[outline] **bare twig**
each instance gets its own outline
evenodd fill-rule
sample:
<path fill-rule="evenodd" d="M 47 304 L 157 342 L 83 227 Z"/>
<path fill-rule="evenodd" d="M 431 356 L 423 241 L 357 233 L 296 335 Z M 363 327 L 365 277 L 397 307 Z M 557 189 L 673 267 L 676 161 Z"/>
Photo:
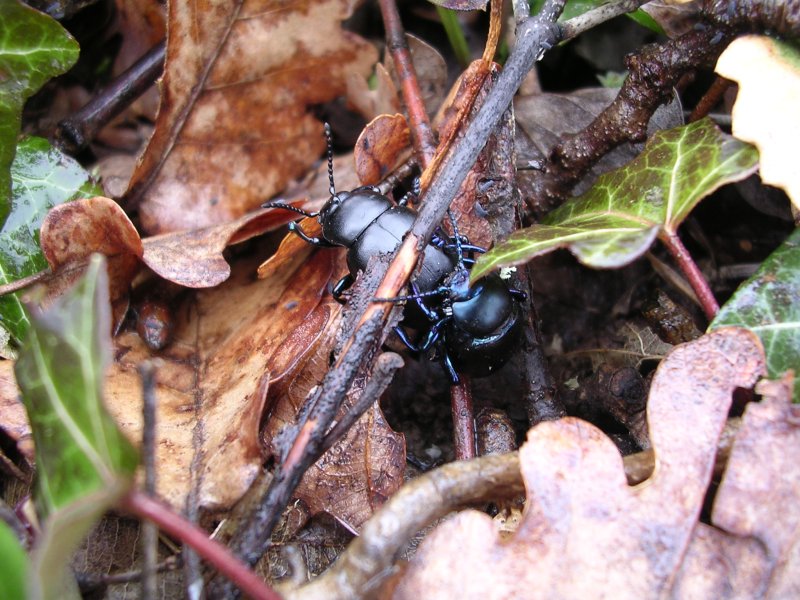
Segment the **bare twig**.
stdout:
<path fill-rule="evenodd" d="M 633 11 L 650 0 L 616 0 L 618 1 L 602 5 L 592 10 L 586 12 L 565 22 L 562 26 L 562 34 L 564 40 L 571 39 L 584 32 L 598 25 L 623 14 Z"/>
<path fill-rule="evenodd" d="M 403 366 L 404 362 L 400 356 L 392 352 L 385 352 L 378 356 L 373 372 L 362 393 L 358 400 L 324 438 L 321 449 L 321 454 L 323 454 L 344 437 L 350 428 L 380 397 L 388 386 L 395 372 Z"/>
<path fill-rule="evenodd" d="M 17 292 L 43 280 L 52 275 L 51 269 L 47 269 L 8 283 L 0 286 L 0 296 L 1 296 L 11 293 Z"/>
<path fill-rule="evenodd" d="M 731 80 L 718 76 L 707 91 L 700 100 L 692 111 L 687 122 L 694 122 L 710 114 L 711 110 L 720 102 L 725 93 L 733 84 Z"/>
<path fill-rule="evenodd" d="M 462 374 L 460 384 L 451 386 L 450 390 L 453 427 L 455 456 L 456 460 L 468 460 L 476 457 L 476 446 L 475 423 L 470 379 Z"/>
<path fill-rule="evenodd" d="M 156 369 L 153 361 L 145 360 L 138 367 L 139 372 L 142 383 L 143 409 L 142 460 L 144 471 L 144 491 L 149 496 L 154 497 L 156 490 L 156 466 L 155 462 L 156 440 L 155 434 L 156 420 L 156 402 L 155 395 Z M 148 520 L 141 524 L 141 545 L 143 558 L 142 565 L 142 593 L 144 598 L 155 598 L 157 594 L 157 563 L 158 529 L 156 525 Z"/>
<path fill-rule="evenodd" d="M 560 204 L 568 195 L 572 188 L 599 159 L 621 143 L 645 139 L 650 118 L 658 106 L 672 98 L 674 86 L 685 73 L 700 66 L 712 64 L 724 48 L 731 35 L 730 31 L 720 31 L 712 27 L 692 31 L 678 38 L 659 44 L 647 46 L 638 53 L 626 58 L 629 74 L 615 100 L 586 128 L 556 146 L 552 151 L 543 169 L 533 177 L 533 192 L 527 200 L 535 215 L 545 214 Z"/>
<path fill-rule="evenodd" d="M 59 123 L 56 138 L 62 148 L 69 152 L 75 152 L 87 146 L 94 138 L 98 131 L 153 85 L 163 70 L 165 55 L 165 42 L 162 41 L 147 52 L 135 63 L 75 114 Z"/>
<path fill-rule="evenodd" d="M 436 143 L 424 104 L 412 60 L 411 55 L 396 5 L 395 0 L 380 0 L 380 6 L 386 33 L 387 47 L 391 54 L 400 83 L 403 97 L 409 116 L 409 123 L 415 148 L 415 153 L 420 165 L 424 168 L 428 166 L 436 151 Z"/>
<path fill-rule="evenodd" d="M 403 487 L 365 524 L 360 536 L 355 539 L 332 567 L 317 579 L 294 591 L 282 591 L 288 600 L 303 600 L 315 598 L 324 598 L 332 600 L 363 597 L 386 576 L 396 555 L 420 529 L 456 508 L 479 502 L 512 497 L 523 492 L 517 453 L 502 455 L 492 455 L 468 461 L 450 463 L 421 476 Z"/>

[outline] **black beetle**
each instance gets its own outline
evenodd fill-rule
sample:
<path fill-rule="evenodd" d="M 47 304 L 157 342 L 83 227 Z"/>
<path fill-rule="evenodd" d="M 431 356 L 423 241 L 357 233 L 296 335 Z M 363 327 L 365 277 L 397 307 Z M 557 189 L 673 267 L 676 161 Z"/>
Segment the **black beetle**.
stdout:
<path fill-rule="evenodd" d="M 394 328 L 399 337 L 410 349 L 422 352 L 437 348 L 453 383 L 459 383 L 458 371 L 479 377 L 487 375 L 506 362 L 517 342 L 521 328 L 521 319 L 517 302 L 526 298 L 525 293 L 509 288 L 497 274 L 491 274 L 470 287 L 468 266 L 474 262 L 469 253 L 485 251 L 459 235 L 452 220 L 454 234 L 452 238 L 439 228 L 424 252 L 421 265 L 410 285 L 413 293 L 409 295 L 375 300 L 397 302 L 413 300 L 411 313 L 408 308 L 404 313 L 404 323 L 411 323 L 417 328 L 427 327 L 421 342 L 414 344 L 402 326 Z M 394 252 L 413 225 L 417 213 L 405 205 L 406 197 L 396 204 L 374 187 L 364 186 L 348 192 L 336 192 L 334 183 L 330 126 L 326 122 L 325 131 L 328 143 L 328 166 L 330 198 L 317 214 L 280 202 L 268 202 L 262 207 L 281 208 L 319 219 L 322 230 L 322 238 L 310 237 L 295 223 L 290 223 L 289 228 L 306 242 L 321 247 L 346 246 L 349 272 L 333 287 L 333 294 L 337 301 L 352 284 L 359 270 L 364 270 L 370 257 L 377 254 Z M 436 298 L 435 302 L 427 303 L 425 298 Z"/>

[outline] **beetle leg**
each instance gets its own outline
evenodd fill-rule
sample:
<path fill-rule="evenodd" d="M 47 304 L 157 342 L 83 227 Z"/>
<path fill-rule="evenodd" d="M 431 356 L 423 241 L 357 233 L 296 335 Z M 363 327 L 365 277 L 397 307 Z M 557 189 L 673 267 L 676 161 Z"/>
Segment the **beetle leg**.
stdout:
<path fill-rule="evenodd" d="M 524 291 L 513 288 L 509 288 L 509 292 L 514 299 L 520 302 L 526 301 L 528 296 Z"/>
<path fill-rule="evenodd" d="M 459 377 L 451 360 L 447 352 L 444 348 L 442 351 L 442 361 L 449 376 L 451 380 L 451 384 L 455 386 L 459 385 L 460 381 Z"/>
<path fill-rule="evenodd" d="M 289 230 L 306 242 L 317 247 L 334 247 L 335 245 L 322 238 L 308 236 L 296 222 L 290 222 L 288 226 Z"/>
<path fill-rule="evenodd" d="M 437 321 L 429 330 L 423 342 L 419 346 L 419 351 L 423 352 L 429 350 L 440 338 L 442 328 L 452 317 L 447 316 Z"/>
<path fill-rule="evenodd" d="M 342 298 L 342 294 L 348 290 L 352 285 L 355 279 L 349 274 L 344 276 L 336 283 L 331 292 L 334 299 L 343 305 L 346 301 Z"/>
<path fill-rule="evenodd" d="M 419 352 L 420 350 L 408 337 L 408 335 L 402 327 L 398 325 L 393 328 L 394 331 L 403 344 L 411 350 L 415 352 Z"/>

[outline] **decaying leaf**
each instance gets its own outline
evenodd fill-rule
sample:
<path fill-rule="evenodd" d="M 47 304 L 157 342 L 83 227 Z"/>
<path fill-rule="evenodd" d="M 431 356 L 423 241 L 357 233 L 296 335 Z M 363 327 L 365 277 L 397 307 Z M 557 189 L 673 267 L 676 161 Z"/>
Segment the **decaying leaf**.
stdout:
<path fill-rule="evenodd" d="M 354 150 L 354 155 L 358 177 L 363 185 L 376 185 L 387 176 L 391 169 L 395 167 L 410 144 L 410 132 L 404 116 L 400 114 L 380 115 L 366 125 L 359 137 Z"/>
<path fill-rule="evenodd" d="M 157 395 L 159 492 L 175 506 L 181 507 L 191 487 L 198 486 L 200 507 L 212 509 L 227 508 L 240 497 L 258 472 L 262 461 L 258 432 L 270 378 L 280 376 L 273 366 L 283 351 L 284 342 L 317 306 L 331 276 L 331 259 L 320 253 L 314 260 L 267 280 L 253 279 L 252 263 L 240 264 L 228 281 L 212 290 L 200 291 L 178 311 L 173 343 L 158 356 L 167 363 L 159 369 Z M 126 432 L 138 439 L 141 429 L 141 404 L 136 366 L 150 353 L 137 336 L 130 334 L 118 340 L 117 359 L 109 381 L 109 409 Z"/>
<path fill-rule="evenodd" d="M 392 430 L 387 423 L 380 409 L 376 404 L 358 420 L 343 439 L 338 442 L 305 473 L 295 493 L 308 507 L 312 513 L 327 512 L 351 531 L 358 531 L 363 523 L 402 485 L 405 466 L 405 447 L 404 436 Z M 309 319 L 285 342 L 285 346 L 303 345 L 310 350 L 301 369 L 294 369 L 295 365 L 285 364 L 286 377 L 276 383 L 270 391 L 270 404 L 269 417 L 263 432 L 266 446 L 276 455 L 282 455 L 280 444 L 286 428 L 292 429 L 308 396 L 323 379 L 329 367 L 328 362 L 341 322 L 339 306 L 333 303 L 321 305 Z M 357 384 L 349 393 L 340 412 L 340 416 L 348 410 L 362 389 Z M 317 314 L 327 308 L 328 313 L 335 311 L 331 317 L 318 318 Z"/>
<path fill-rule="evenodd" d="M 152 236 L 143 240 L 143 262 L 161 277 L 183 286 L 195 288 L 215 287 L 230 277 L 231 269 L 222 252 L 229 246 L 246 240 L 284 225 L 294 215 L 285 211 L 262 209 L 247 214 L 230 222 L 197 229 Z"/>
<path fill-rule="evenodd" d="M 353 74 L 349 75 L 347 81 L 347 99 L 363 117 L 369 121 L 382 114 L 394 114 L 402 111 L 398 89 L 400 88 L 391 53 L 387 52 L 382 63 L 376 64 L 374 73 L 369 82 L 363 75 Z M 447 70 L 445 60 L 437 50 L 414 35 L 406 34 L 406 38 L 415 70 L 422 98 L 428 113 L 433 115 L 441 104 L 447 80 Z"/>
<path fill-rule="evenodd" d="M 797 109 L 800 98 L 800 52 L 787 43 L 766 36 L 746 36 L 733 41 L 719 58 L 716 69 L 719 75 L 739 82 L 739 92 L 732 112 L 733 122 L 733 134 L 740 139 L 753 143 L 759 150 L 761 166 L 760 171 L 762 181 L 784 189 L 796 207 L 800 207 L 800 170 L 797 165 L 796 147 L 800 134 L 800 116 Z"/>
<path fill-rule="evenodd" d="M 693 536 L 714 463 L 718 439 L 723 429 L 735 387 L 750 388 L 765 370 L 763 351 L 757 338 L 746 330 L 728 328 L 675 348 L 660 366 L 653 381 L 647 415 L 658 467 L 650 479 L 636 486 L 627 486 L 620 455 L 612 442 L 596 428 L 573 417 L 540 424 L 529 432 L 527 442 L 519 452 L 528 499 L 523 520 L 515 536 L 501 541 L 490 517 L 475 511 L 463 512 L 438 527 L 424 542 L 394 594 L 395 598 L 595 597 L 605 593 L 620 598 L 672 597 L 676 590 L 709 583 L 701 569 L 681 571 L 687 549 L 703 543 Z M 757 543 L 749 539 L 714 547 L 715 553 L 727 559 L 714 565 L 714 592 L 705 597 L 719 597 L 732 588 L 741 597 L 756 597 L 763 584 L 752 564 L 764 567 Z M 796 498 L 798 481 L 795 475 L 785 484 Z M 736 556 L 749 558 L 741 563 L 731 563 Z M 770 464 L 764 459 L 754 473 Z"/>
<path fill-rule="evenodd" d="M 56 276 L 48 282 L 48 296 L 57 297 L 81 276 L 92 253 L 100 253 L 107 257 L 110 298 L 112 303 L 115 329 L 124 316 L 128 306 L 128 294 L 131 282 L 139 269 L 143 251 L 142 242 L 133 224 L 116 202 L 105 197 L 94 197 L 59 205 L 50 210 L 42 223 L 40 240 L 42 253 Z"/>
<path fill-rule="evenodd" d="M 248 0 L 232 4 L 227 0 L 212 0 L 202 5 L 178 2 L 170 4 L 166 66 L 162 84 L 161 106 L 153 135 L 130 182 L 128 196 L 141 200 L 140 213 L 144 229 L 152 234 L 207 226 L 239 217 L 282 189 L 293 178 L 303 174 L 325 147 L 320 124 L 308 113 L 307 106 L 330 100 L 343 93 L 348 72 L 367 73 L 377 57 L 373 47 L 354 35 L 342 31 L 340 23 L 352 13 L 352 0 L 330 0 L 308 4 Z"/>

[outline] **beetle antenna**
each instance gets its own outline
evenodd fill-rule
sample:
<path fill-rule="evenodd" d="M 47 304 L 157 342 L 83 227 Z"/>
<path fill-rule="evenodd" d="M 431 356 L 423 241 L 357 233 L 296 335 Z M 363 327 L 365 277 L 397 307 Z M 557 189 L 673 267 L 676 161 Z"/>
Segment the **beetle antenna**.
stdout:
<path fill-rule="evenodd" d="M 268 202 L 261 205 L 262 208 L 277 208 L 291 211 L 302 215 L 308 217 L 317 217 L 319 213 L 315 212 L 310 212 L 298 207 L 279 201 L 273 202 Z"/>
<path fill-rule="evenodd" d="M 333 168 L 333 159 L 332 136 L 331 128 L 329 122 L 324 122 L 324 129 L 327 145 L 327 150 L 328 172 L 330 186 L 329 191 L 331 197 L 334 197 L 336 193 L 335 188 Z"/>
<path fill-rule="evenodd" d="M 447 292 L 448 288 L 440 288 L 425 292 L 419 292 L 409 295 L 396 296 L 389 298 L 373 297 L 371 301 L 378 302 L 398 302 L 417 299 L 425 297 L 429 297 L 443 294 Z"/>

